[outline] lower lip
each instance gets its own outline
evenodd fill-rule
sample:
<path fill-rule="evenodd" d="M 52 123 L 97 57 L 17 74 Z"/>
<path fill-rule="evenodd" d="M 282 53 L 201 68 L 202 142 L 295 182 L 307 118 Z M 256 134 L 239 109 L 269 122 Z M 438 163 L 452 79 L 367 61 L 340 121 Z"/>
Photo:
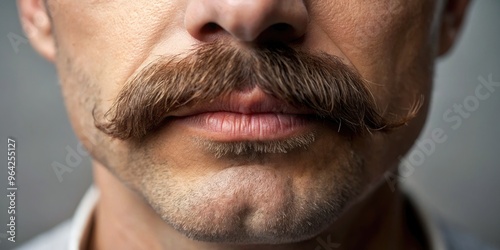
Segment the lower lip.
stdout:
<path fill-rule="evenodd" d="M 184 117 L 177 117 L 173 119 L 172 123 L 186 126 L 189 128 L 202 133 L 207 137 L 213 140 L 222 141 L 259 140 L 279 140 L 295 136 L 310 131 L 313 122 L 306 115 L 283 114 L 272 113 L 252 114 L 246 114 L 227 112 L 209 112 L 196 115 Z"/>

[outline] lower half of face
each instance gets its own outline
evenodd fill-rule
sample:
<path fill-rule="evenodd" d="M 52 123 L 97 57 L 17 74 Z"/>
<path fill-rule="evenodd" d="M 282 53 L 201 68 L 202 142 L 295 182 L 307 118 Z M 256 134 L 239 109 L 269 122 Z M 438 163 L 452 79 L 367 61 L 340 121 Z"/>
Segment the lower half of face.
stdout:
<path fill-rule="evenodd" d="M 428 101 L 409 124 L 387 134 L 377 131 L 355 136 L 343 132 L 345 125 L 305 115 L 227 114 L 223 112 L 167 119 L 157 128 L 138 141 L 113 139 L 96 128 L 92 115 L 94 108 L 108 109 L 100 106 L 103 102 L 86 91 L 99 89 L 95 86 L 77 91 L 67 86 L 81 86 L 76 84 L 64 86 L 65 97 L 75 129 L 95 159 L 105 166 L 130 188 L 140 194 L 167 224 L 192 239 L 211 242 L 249 244 L 271 244 L 295 242 L 312 238 L 325 230 L 353 204 L 382 180 L 385 172 L 394 170 L 400 156 L 404 155 L 419 134 L 425 120 Z M 373 94 L 388 107 L 409 107 L 417 94 L 427 96 L 431 73 L 425 72 L 424 77 L 407 74 L 403 79 L 417 87 L 403 91 L 398 95 Z M 399 86 L 395 81 L 387 86 Z M 84 95 L 86 100 L 77 101 Z M 83 93 L 79 98 L 75 93 Z"/>
<path fill-rule="evenodd" d="M 102 138 L 103 145 L 94 148 L 99 154 L 95 156 L 132 189 L 140 193 L 166 223 L 192 239 L 211 242 L 250 244 L 267 244 L 288 243 L 308 239 L 320 233 L 333 223 L 358 197 L 369 191 L 368 187 L 379 180 L 385 171 L 396 163 L 385 135 L 373 134 L 363 138 L 355 138 L 339 134 L 338 127 L 323 121 L 306 121 L 302 127 L 281 138 L 275 138 L 271 141 L 231 140 L 235 138 L 221 135 L 184 121 L 170 121 L 139 143 L 112 142 Z"/>
<path fill-rule="evenodd" d="M 105 99 L 95 94 L 100 87 L 83 71 L 67 75 L 72 79 L 82 79 L 86 83 L 80 84 L 64 79 L 63 90 L 72 121 L 76 131 L 96 160 L 105 166 L 130 188 L 140 194 L 167 224 L 192 239 L 211 242 L 249 244 L 271 244 L 295 242 L 311 238 L 321 233 L 374 186 L 382 180 L 385 172 L 394 170 L 399 157 L 405 154 L 414 141 L 423 125 L 427 109 L 427 100 L 418 114 L 410 123 L 388 134 L 377 131 L 361 135 L 342 132 L 347 125 L 305 114 L 244 114 L 220 112 L 209 112 L 191 116 L 171 116 L 140 140 L 125 140 L 113 139 L 96 128 L 92 114 L 97 110 L 108 110 L 103 105 Z M 392 111 L 410 106 L 416 96 L 423 95 L 427 97 L 431 74 L 422 70 L 422 74 L 398 73 L 404 83 L 411 82 L 413 87 L 394 80 L 387 82 L 387 86 L 408 86 L 396 96 L 390 91 L 373 92 L 374 96 Z"/>

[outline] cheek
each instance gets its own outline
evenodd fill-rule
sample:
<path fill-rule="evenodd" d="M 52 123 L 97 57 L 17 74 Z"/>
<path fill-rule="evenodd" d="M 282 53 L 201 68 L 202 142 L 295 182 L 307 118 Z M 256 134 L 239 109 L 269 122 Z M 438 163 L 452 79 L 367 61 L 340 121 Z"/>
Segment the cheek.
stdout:
<path fill-rule="evenodd" d="M 100 93 L 105 105 L 110 104 L 106 101 L 113 99 L 126 81 L 146 63 L 157 45 L 162 41 L 175 34 L 175 30 L 179 23 L 179 6 L 174 7 L 170 1 L 126 1 L 122 0 L 114 1 L 68 1 L 60 0 L 54 14 L 54 28 L 57 35 L 58 53 L 74 62 L 74 66 L 84 67 L 86 71 L 100 87 Z"/>
<path fill-rule="evenodd" d="M 355 68 L 368 80 L 373 83 L 372 89 L 379 102 L 385 106 L 389 105 L 392 96 L 400 96 L 405 94 L 414 95 L 415 88 L 429 84 L 420 80 L 431 74 L 432 55 L 426 55 L 425 51 L 431 51 L 429 32 L 433 15 L 434 1 L 420 0 L 366 0 L 364 1 L 337 1 L 318 5 L 312 9 L 316 19 L 314 20 L 323 31 L 331 39 L 330 43 L 335 43 Z M 425 67 L 417 68 L 418 65 L 425 65 Z"/>
<path fill-rule="evenodd" d="M 379 180 L 387 170 L 395 167 L 398 163 L 398 157 L 404 155 L 412 145 L 419 134 L 426 119 L 429 93 L 432 82 L 432 70 L 435 57 L 433 39 L 431 29 L 435 6 L 435 1 L 421 0 L 366 0 L 364 1 L 331 1 L 312 8 L 316 17 L 314 21 L 330 39 L 329 43 L 335 43 L 355 68 L 368 80 L 373 83 L 370 87 L 380 107 L 388 113 L 405 114 L 410 106 L 422 95 L 425 99 L 423 105 L 417 117 L 406 126 L 389 135 L 375 136 L 372 141 L 358 147 L 356 151 L 365 152 L 365 156 L 371 167 L 367 170 L 371 182 Z"/>
<path fill-rule="evenodd" d="M 143 1 L 79 1 L 60 0 L 51 2 L 50 6 L 57 43 L 57 55 L 56 64 L 67 109 L 74 129 L 82 141 L 89 141 L 88 146 L 97 144 L 90 141 L 98 141 L 100 135 L 94 125 L 94 120 L 92 114 L 93 108 L 102 113 L 107 110 L 127 79 L 137 71 L 154 49 L 154 45 L 173 29 L 178 22 L 178 12 L 169 1 L 149 1 L 147 4 Z"/>

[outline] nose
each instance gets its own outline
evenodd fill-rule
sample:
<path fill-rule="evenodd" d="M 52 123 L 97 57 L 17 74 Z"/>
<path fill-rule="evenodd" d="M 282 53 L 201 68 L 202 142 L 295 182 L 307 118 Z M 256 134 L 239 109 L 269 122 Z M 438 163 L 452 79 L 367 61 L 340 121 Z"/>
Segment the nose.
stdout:
<path fill-rule="evenodd" d="M 215 38 L 228 35 L 237 40 L 243 42 L 270 41 L 289 42 L 299 38 L 305 34 L 309 19 L 308 12 L 303 0 L 190 0 L 187 7 L 185 15 L 185 26 L 190 35 L 201 41 L 209 41 Z"/>

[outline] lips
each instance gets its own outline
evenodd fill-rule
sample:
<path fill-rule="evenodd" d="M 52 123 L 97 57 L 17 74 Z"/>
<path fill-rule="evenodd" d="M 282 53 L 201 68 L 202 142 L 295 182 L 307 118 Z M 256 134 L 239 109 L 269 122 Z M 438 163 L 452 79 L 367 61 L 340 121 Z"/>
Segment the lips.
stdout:
<path fill-rule="evenodd" d="M 219 141 L 264 141 L 285 139 L 294 136 L 310 131 L 312 126 L 312 111 L 293 107 L 266 94 L 256 87 L 250 91 L 233 93 L 225 97 L 206 103 L 201 103 L 191 107 L 185 107 L 171 114 L 172 117 L 171 122 L 175 125 L 182 126 L 191 131 L 209 139 Z"/>

